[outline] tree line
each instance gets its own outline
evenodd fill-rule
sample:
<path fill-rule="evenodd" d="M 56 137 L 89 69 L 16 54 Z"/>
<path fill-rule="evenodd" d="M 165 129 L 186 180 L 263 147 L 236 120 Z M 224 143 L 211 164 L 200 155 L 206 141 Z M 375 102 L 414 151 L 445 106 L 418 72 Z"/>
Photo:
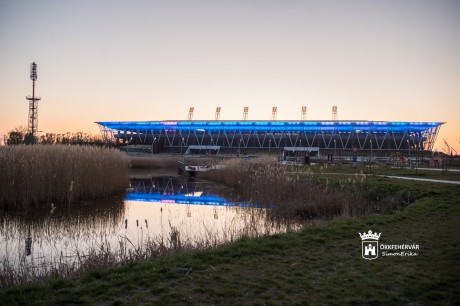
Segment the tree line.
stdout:
<path fill-rule="evenodd" d="M 101 136 L 81 132 L 69 133 L 71 132 L 63 133 L 45 133 L 38 136 L 35 136 L 27 132 L 27 128 L 19 127 L 13 130 L 9 131 L 5 138 L 4 143 L 8 145 L 31 144 L 40 144 L 44 145 L 47 144 L 82 145 L 86 145 L 101 146 L 105 145 L 105 143 Z"/>

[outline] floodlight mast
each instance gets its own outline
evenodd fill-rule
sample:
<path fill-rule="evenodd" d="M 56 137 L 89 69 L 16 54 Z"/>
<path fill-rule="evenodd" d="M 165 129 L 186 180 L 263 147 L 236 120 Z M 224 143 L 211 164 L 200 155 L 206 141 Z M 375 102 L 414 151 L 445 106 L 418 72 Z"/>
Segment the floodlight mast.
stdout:
<path fill-rule="evenodd" d="M 30 79 L 33 81 L 32 96 L 27 96 L 26 99 L 29 100 L 29 108 L 28 129 L 28 133 L 32 140 L 32 142 L 35 142 L 35 138 L 38 128 L 38 114 L 37 110 L 38 106 L 38 102 L 41 98 L 35 96 L 35 82 L 37 79 L 37 65 L 34 61 L 30 66 Z"/>
<path fill-rule="evenodd" d="M 33 87 L 35 86 L 35 82 L 37 79 L 37 65 L 34 61 L 32 64 L 31 62 L 31 70 L 30 77 L 32 81 L 33 79 Z"/>

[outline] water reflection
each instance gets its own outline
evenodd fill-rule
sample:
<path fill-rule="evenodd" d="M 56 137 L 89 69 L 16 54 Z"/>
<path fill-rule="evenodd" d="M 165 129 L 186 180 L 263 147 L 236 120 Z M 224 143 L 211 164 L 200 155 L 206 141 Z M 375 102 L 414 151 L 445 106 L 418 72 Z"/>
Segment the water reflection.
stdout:
<path fill-rule="evenodd" d="M 273 226 L 265 224 L 265 210 L 256 207 L 247 203 L 238 203 L 230 201 L 225 197 L 216 193 L 209 185 L 203 182 L 188 181 L 184 179 L 175 177 L 152 177 L 151 179 L 132 180 L 132 187 L 126 196 L 125 200 L 128 222 L 125 226 L 126 232 L 122 235 L 131 241 L 136 238 L 138 243 L 149 243 L 152 238 L 167 243 L 173 234 L 178 235 L 183 243 L 193 246 L 212 246 L 223 242 L 235 240 L 245 234 L 250 236 L 271 232 Z"/>
<path fill-rule="evenodd" d="M 149 179 L 135 179 L 131 182 L 132 187 L 126 195 L 124 200 L 133 201 L 139 201 L 165 203 L 171 204 L 202 205 L 227 206 L 252 207 L 258 207 L 258 205 L 245 203 L 239 203 L 231 202 L 227 199 L 221 196 L 215 195 L 216 189 L 213 194 L 211 190 L 205 183 L 186 180 L 182 178 L 172 177 L 153 177 Z"/>
<path fill-rule="evenodd" d="M 93 202 L 86 202 L 61 206 L 52 204 L 43 208 L 32 209 L 19 213 L 0 213 L 0 259 L 4 269 L 7 262 L 11 269 L 21 265 L 25 268 L 36 269 L 46 269 L 45 264 L 62 258 L 72 258 L 97 245 L 101 237 L 117 236 L 119 224 L 125 219 L 125 205 L 122 197 Z"/>
<path fill-rule="evenodd" d="M 82 263 L 84 258 L 92 254 L 109 254 L 117 260 L 122 260 L 134 252 L 152 254 L 152 247 L 175 248 L 186 246 L 205 247 L 235 240 L 243 236 L 263 235 L 286 230 L 265 220 L 265 210 L 250 204 L 231 201 L 221 192 L 217 192 L 204 182 L 188 181 L 180 177 L 162 176 L 132 180 L 130 188 L 124 198 L 113 198 L 105 201 L 91 202 L 60 206 L 52 204 L 43 209 L 31 210 L 21 214 L 0 213 L 0 258 L 4 268 L 32 270 L 35 275 L 45 274 L 57 265 L 75 266 Z"/>

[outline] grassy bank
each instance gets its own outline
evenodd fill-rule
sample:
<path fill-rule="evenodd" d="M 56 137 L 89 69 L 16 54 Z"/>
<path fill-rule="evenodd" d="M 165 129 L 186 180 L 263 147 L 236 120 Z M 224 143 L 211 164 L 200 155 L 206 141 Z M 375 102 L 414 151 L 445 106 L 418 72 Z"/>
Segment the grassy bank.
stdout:
<path fill-rule="evenodd" d="M 242 239 L 235 243 L 213 249 L 183 253 L 136 262 L 110 269 L 97 269 L 78 279 L 49 278 L 37 283 L 6 289 L 0 293 L 0 300 L 5 304 L 64 304 L 68 303 L 103 304 L 237 304 L 455 304 L 460 302 L 460 239 L 458 233 L 460 186 L 423 182 L 397 181 L 381 177 L 368 177 L 368 184 L 383 196 L 410 191 L 418 196 L 404 209 L 381 215 L 375 214 L 357 218 L 337 220 L 319 226 L 309 227 L 299 232 L 252 239 Z M 372 262 L 361 258 L 361 240 L 358 233 L 370 230 L 381 232 L 380 243 L 391 244 L 417 244 L 421 247 L 417 256 L 381 256 Z"/>
<path fill-rule="evenodd" d="M 77 200 L 102 198 L 122 193 L 128 185 L 127 174 L 129 162 L 125 155 L 116 150 L 96 147 L 55 145 L 33 146 L 19 145 L 0 147 L 0 209 L 25 209 L 30 205 L 58 203 L 67 203 Z"/>
<path fill-rule="evenodd" d="M 380 167 L 373 166 L 371 167 L 363 165 L 355 168 L 349 165 L 324 165 L 322 166 L 312 166 L 313 172 L 325 174 L 330 173 L 353 174 L 360 173 L 368 175 L 380 175 L 403 176 L 418 177 L 423 178 L 438 179 L 442 180 L 445 179 L 460 180 L 460 173 L 458 169 L 451 169 L 445 170 L 437 168 L 402 168 Z M 306 167 L 292 167 L 292 171 L 305 171 Z"/>

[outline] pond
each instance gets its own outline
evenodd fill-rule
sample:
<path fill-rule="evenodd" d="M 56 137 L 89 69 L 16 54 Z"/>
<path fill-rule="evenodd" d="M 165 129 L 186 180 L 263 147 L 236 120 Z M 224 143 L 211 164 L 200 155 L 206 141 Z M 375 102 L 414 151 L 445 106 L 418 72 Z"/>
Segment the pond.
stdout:
<path fill-rule="evenodd" d="M 108 257 L 115 262 L 164 253 L 172 249 L 212 247 L 224 243 L 230 242 L 243 236 L 257 236 L 287 231 L 285 227 L 267 221 L 264 209 L 253 203 L 239 202 L 231 190 L 200 181 L 191 181 L 180 176 L 148 176 L 131 179 L 131 185 L 124 196 L 95 202 L 85 202 L 77 204 L 55 206 L 51 204 L 43 208 L 20 213 L 0 213 L 0 255 L 3 271 L 25 272 L 38 276 L 55 271 L 63 272 L 76 269 L 92 256 L 99 258 Z"/>

